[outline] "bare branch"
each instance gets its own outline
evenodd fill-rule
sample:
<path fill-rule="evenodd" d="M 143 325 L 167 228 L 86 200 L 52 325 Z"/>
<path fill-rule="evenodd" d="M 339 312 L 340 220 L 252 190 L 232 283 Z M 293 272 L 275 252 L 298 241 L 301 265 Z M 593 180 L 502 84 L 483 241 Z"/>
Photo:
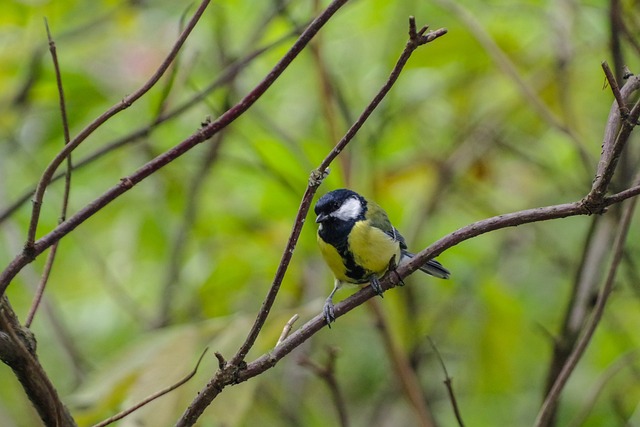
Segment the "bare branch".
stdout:
<path fill-rule="evenodd" d="M 637 102 L 627 117 L 621 117 L 621 112 L 617 102 L 611 107 L 605 131 L 601 156 L 598 165 L 594 181 L 593 179 L 592 189 L 585 201 L 590 208 L 593 205 L 598 205 L 605 196 L 614 173 L 620 156 L 632 131 L 640 116 L 640 102 Z M 620 93 L 623 100 L 628 100 L 632 94 L 640 89 L 640 76 L 632 76 L 627 81 L 624 86 L 620 89 Z"/>
<path fill-rule="evenodd" d="M 47 20 L 45 18 L 45 24 L 48 40 L 50 52 L 54 68 L 59 97 L 59 101 L 64 138 L 65 145 L 69 142 L 70 138 L 63 84 L 57 54 L 56 45 L 51 35 Z M 55 259 L 58 247 L 58 242 L 52 246 L 46 261 L 42 275 L 36 291 L 35 296 L 25 321 L 25 327 L 29 328 L 42 299 Z M 65 181 L 61 211 L 58 223 L 63 222 L 66 218 L 70 193 L 71 183 L 71 174 L 73 166 L 71 154 L 66 159 L 67 165 L 65 173 Z"/>
<path fill-rule="evenodd" d="M 296 312 L 285 325 L 281 334 L 276 344 L 276 347 L 289 335 L 294 323 L 299 319 L 299 316 Z"/>
<path fill-rule="evenodd" d="M 75 427 L 76 425 L 68 410 L 62 402 L 56 390 L 38 360 L 35 354 L 36 341 L 32 333 L 27 328 L 22 328 L 10 305 L 7 296 L 0 298 L 0 359 L 12 369 L 16 377 L 20 382 L 26 394 L 36 409 L 44 424 L 48 426 Z"/>
<path fill-rule="evenodd" d="M 619 108 L 621 117 L 624 118 L 628 117 L 629 113 L 629 110 L 624 100 L 617 83 L 616 79 L 607 62 L 604 60 L 601 64 L 609 85 L 615 98 Z"/>
<path fill-rule="evenodd" d="M 155 128 L 188 111 L 193 107 L 201 102 L 213 92 L 231 81 L 243 70 L 256 59 L 273 48 L 278 46 L 291 37 L 296 32 L 294 31 L 261 48 L 256 49 L 228 66 L 210 84 L 187 100 L 180 104 L 172 110 L 160 115 L 151 123 L 141 127 L 122 137 L 115 140 L 78 161 L 74 168 L 76 170 L 81 168 L 117 149 L 149 136 Z M 15 201 L 0 212 L 0 224 L 10 217 L 18 208 L 31 199 L 35 191 L 35 187 L 21 196 Z M 55 182 L 66 175 L 59 172 L 51 178 L 51 182 Z"/>

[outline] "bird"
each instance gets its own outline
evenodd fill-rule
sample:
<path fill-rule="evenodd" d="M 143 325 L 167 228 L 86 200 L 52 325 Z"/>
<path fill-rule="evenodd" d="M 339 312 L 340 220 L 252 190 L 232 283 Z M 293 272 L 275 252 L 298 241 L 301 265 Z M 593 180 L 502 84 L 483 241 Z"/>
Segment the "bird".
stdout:
<path fill-rule="evenodd" d="M 314 208 L 318 225 L 317 240 L 322 256 L 335 277 L 334 287 L 326 300 L 323 309 L 323 316 L 329 328 L 335 320 L 333 297 L 337 290 L 346 284 L 361 285 L 369 283 L 374 291 L 381 296 L 383 292 L 379 281 L 390 269 L 394 270 L 399 263 L 414 256 L 408 249 L 405 239 L 391 223 L 387 214 L 378 204 L 349 189 L 332 190 L 319 198 Z M 436 260 L 429 260 L 418 269 L 440 279 L 448 279 L 451 273 Z"/>

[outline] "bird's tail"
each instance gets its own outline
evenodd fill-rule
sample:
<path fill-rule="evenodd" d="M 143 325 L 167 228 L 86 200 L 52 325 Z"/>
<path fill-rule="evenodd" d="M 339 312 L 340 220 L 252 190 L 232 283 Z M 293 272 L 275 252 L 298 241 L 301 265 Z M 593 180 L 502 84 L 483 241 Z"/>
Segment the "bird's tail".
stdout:
<path fill-rule="evenodd" d="M 435 277 L 443 279 L 448 279 L 450 275 L 449 271 L 437 261 L 432 259 L 427 261 L 426 263 L 419 267 L 420 270 Z M 410 259 L 414 257 L 414 254 L 406 251 L 402 252 L 403 257 L 406 257 Z"/>

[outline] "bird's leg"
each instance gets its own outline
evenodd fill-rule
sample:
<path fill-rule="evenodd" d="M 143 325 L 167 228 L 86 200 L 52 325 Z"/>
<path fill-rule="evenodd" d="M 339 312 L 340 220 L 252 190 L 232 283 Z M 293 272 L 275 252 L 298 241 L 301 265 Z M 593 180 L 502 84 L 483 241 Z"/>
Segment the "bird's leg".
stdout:
<path fill-rule="evenodd" d="M 394 254 L 390 260 L 389 264 L 388 271 L 392 271 L 395 274 L 398 281 L 398 286 L 405 286 L 404 282 L 396 270 L 397 265 L 396 260 L 396 255 Z"/>
<path fill-rule="evenodd" d="M 375 293 L 381 297 L 383 297 L 383 290 L 376 275 L 371 275 L 370 278 L 370 284 Z"/>
<path fill-rule="evenodd" d="M 340 282 L 336 279 L 334 284 L 334 288 L 327 298 L 324 305 L 323 310 L 323 315 L 327 324 L 331 329 L 331 323 L 336 320 L 334 310 L 334 305 L 332 299 L 334 295 L 340 286 Z"/>

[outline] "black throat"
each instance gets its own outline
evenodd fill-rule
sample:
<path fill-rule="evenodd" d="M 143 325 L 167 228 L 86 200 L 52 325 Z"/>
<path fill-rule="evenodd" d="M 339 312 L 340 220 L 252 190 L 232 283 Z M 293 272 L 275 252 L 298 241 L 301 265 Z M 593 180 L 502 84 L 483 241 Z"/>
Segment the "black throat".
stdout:
<path fill-rule="evenodd" d="M 346 269 L 346 275 L 356 283 L 364 283 L 369 281 L 371 272 L 367 272 L 364 268 L 356 264 L 353 254 L 349 249 L 348 244 L 348 237 L 357 220 L 348 221 L 329 219 L 322 223 L 322 227 L 318 234 L 325 242 L 335 247 L 342 258 Z"/>

